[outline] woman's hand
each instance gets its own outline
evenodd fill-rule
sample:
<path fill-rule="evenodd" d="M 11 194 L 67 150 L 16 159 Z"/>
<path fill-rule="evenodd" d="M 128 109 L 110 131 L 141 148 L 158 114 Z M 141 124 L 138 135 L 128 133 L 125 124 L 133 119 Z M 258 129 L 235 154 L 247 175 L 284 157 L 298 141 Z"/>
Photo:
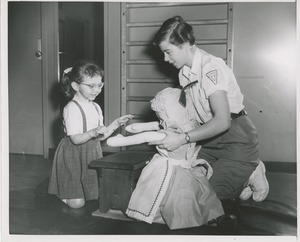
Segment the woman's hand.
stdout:
<path fill-rule="evenodd" d="M 186 143 L 185 138 L 185 134 L 183 133 L 176 133 L 170 130 L 160 130 L 157 132 L 164 133 L 166 136 L 167 137 L 162 140 L 158 141 L 149 142 L 148 145 L 158 145 L 159 148 L 169 150 L 167 151 L 172 151 L 178 148 L 182 145 Z"/>

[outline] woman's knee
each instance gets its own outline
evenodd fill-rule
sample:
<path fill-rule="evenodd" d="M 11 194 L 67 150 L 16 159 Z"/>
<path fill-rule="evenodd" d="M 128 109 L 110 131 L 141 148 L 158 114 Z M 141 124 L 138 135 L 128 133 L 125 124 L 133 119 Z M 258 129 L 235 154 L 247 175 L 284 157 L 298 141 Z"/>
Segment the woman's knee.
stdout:
<path fill-rule="evenodd" d="M 214 164 L 213 170 L 213 174 L 209 181 L 213 188 L 219 199 L 223 200 L 224 199 L 234 198 L 238 197 L 244 188 L 247 181 L 252 172 L 253 167 L 241 162 L 225 160 L 219 161 Z"/>
<path fill-rule="evenodd" d="M 85 205 L 85 201 L 84 198 L 79 198 L 77 199 L 67 199 L 67 205 L 72 208 L 80 208 L 84 206 Z"/>

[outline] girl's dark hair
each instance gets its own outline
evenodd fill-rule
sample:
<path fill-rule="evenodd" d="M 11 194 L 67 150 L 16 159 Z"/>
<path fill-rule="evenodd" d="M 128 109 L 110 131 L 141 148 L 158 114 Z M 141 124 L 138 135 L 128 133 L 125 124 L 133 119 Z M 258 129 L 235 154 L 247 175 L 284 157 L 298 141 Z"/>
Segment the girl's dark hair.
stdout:
<path fill-rule="evenodd" d="M 71 85 L 72 82 L 75 82 L 79 84 L 82 82 L 84 77 L 89 77 L 91 78 L 95 76 L 100 76 L 103 80 L 104 74 L 104 73 L 103 69 L 96 64 L 90 61 L 82 60 L 80 60 L 75 63 L 71 70 L 67 73 L 63 73 L 63 75 L 61 79 L 61 86 L 63 91 L 67 98 L 71 98 L 74 96 L 75 92 Z"/>
<path fill-rule="evenodd" d="M 180 46 L 183 44 L 188 42 L 191 46 L 195 44 L 195 38 L 193 34 L 193 30 L 192 26 L 185 22 L 181 16 L 174 16 L 174 17 L 167 19 L 162 25 L 156 34 L 153 41 L 153 44 L 158 46 L 160 43 L 167 40 L 170 43 L 176 46 Z"/>

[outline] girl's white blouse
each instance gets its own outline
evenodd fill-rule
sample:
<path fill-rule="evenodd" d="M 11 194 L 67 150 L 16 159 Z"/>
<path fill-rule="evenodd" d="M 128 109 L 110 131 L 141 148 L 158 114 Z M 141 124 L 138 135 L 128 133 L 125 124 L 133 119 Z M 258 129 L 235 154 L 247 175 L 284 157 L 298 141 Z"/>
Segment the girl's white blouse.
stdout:
<path fill-rule="evenodd" d="M 67 136 L 79 134 L 83 134 L 83 118 L 78 106 L 73 102 L 71 100 L 65 107 L 63 112 L 64 124 L 64 129 Z M 97 103 L 90 101 L 92 102 L 82 102 L 74 97 L 74 101 L 75 99 L 81 106 L 84 111 L 86 117 L 87 131 L 97 127 L 99 125 L 103 126 L 103 116 L 102 111 L 100 107 Z"/>

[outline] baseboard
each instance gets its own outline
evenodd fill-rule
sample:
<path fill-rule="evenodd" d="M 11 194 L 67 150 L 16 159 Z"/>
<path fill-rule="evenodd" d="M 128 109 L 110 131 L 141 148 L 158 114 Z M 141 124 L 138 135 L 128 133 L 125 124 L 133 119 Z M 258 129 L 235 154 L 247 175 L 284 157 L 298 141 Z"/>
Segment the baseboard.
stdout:
<path fill-rule="evenodd" d="M 49 148 L 49 159 L 53 159 L 54 157 L 54 153 L 55 155 L 56 148 Z"/>
<path fill-rule="evenodd" d="M 273 161 L 264 161 L 264 163 L 266 167 L 267 172 L 273 172 L 290 173 L 297 173 L 297 166 L 296 162 L 283 162 L 277 161 L 279 162 Z"/>

